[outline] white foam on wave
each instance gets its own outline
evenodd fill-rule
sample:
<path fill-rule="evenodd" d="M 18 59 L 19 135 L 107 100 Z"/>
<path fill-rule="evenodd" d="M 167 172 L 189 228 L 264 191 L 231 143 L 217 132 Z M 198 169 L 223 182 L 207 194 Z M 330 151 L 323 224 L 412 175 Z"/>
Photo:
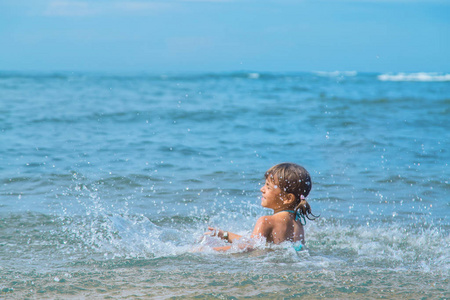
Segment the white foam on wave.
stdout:
<path fill-rule="evenodd" d="M 268 263 L 300 263 L 312 269 L 321 268 L 345 268 L 349 263 L 372 268 L 407 270 L 415 270 L 426 273 L 447 274 L 450 269 L 450 254 L 448 250 L 450 239 L 445 228 L 436 227 L 422 228 L 411 228 L 398 223 L 375 226 L 338 224 L 334 221 L 323 219 L 318 222 L 311 222 L 306 225 L 306 242 L 304 250 L 297 252 L 289 242 L 278 245 L 266 244 L 263 240 L 257 241 L 243 239 L 243 244 L 233 243 L 227 254 L 246 252 L 249 243 L 255 251 L 252 255 L 258 257 Z M 177 226 L 157 225 L 143 215 L 111 214 L 103 214 L 95 216 L 78 217 L 67 223 L 65 231 L 77 241 L 69 246 L 75 258 L 79 251 L 91 257 L 94 253 L 106 259 L 123 258 L 130 259 L 172 257 L 194 253 L 202 253 L 208 256 L 218 254 L 213 248 L 229 245 L 217 237 L 205 236 L 202 230 L 205 226 L 204 222 Z M 221 225 L 248 238 L 251 231 L 241 225 L 241 232 L 233 221 L 223 221 Z"/>
<path fill-rule="evenodd" d="M 215 237 L 203 236 L 209 225 L 218 228 L 223 228 L 244 236 L 249 237 L 257 215 L 263 212 L 253 204 L 245 204 L 241 212 L 228 213 L 220 206 L 216 208 L 217 212 L 206 218 L 198 218 L 198 214 L 194 212 L 189 221 L 164 225 L 141 214 L 129 214 L 125 208 L 121 209 L 106 205 L 99 197 L 95 188 L 85 189 L 89 196 L 83 199 L 85 211 L 82 215 L 69 215 L 63 218 L 62 232 L 58 233 L 69 240 L 68 247 L 63 247 L 63 251 L 68 251 L 76 257 L 95 254 L 106 258 L 146 258 L 175 257 L 194 252 L 215 253 L 213 247 L 224 246 L 224 242 Z M 450 268 L 450 254 L 448 250 L 450 239 L 447 233 L 448 226 L 427 226 L 419 227 L 412 224 L 396 223 L 373 225 L 345 223 L 338 219 L 321 217 L 317 222 L 308 222 L 306 226 L 306 240 L 305 251 L 295 252 L 290 244 L 276 245 L 268 245 L 263 242 L 252 244 L 256 250 L 276 250 L 267 252 L 267 262 L 284 261 L 286 257 L 292 261 L 304 261 L 306 255 L 310 255 L 315 264 L 322 262 L 324 266 L 339 268 L 343 264 L 350 262 L 369 267 L 384 268 L 416 269 L 425 272 L 447 273 Z M 233 254 L 244 250 L 238 243 L 231 249 Z"/>
<path fill-rule="evenodd" d="M 355 76 L 358 74 L 357 71 L 335 71 L 329 72 L 321 71 L 320 71 L 313 72 L 313 73 L 320 76 L 329 77 L 335 77 L 346 76 L 350 77 Z"/>
<path fill-rule="evenodd" d="M 377 78 L 381 81 L 403 81 L 426 82 L 443 82 L 450 81 L 450 74 L 436 73 L 417 72 L 419 73 L 404 73 L 390 74 L 390 73 L 378 75 Z"/>
<path fill-rule="evenodd" d="M 248 76 L 249 79 L 258 79 L 260 76 L 260 74 L 258 73 L 249 73 Z"/>
<path fill-rule="evenodd" d="M 443 228 L 426 228 L 416 230 L 405 228 L 403 224 L 392 224 L 385 226 L 368 227 L 364 226 L 332 225 L 327 223 L 320 225 L 312 225 L 307 234 L 307 247 L 316 254 L 320 253 L 330 255 L 364 265 L 385 268 L 398 268 L 409 269 L 413 268 L 424 272 L 437 271 L 445 273 L 450 269 L 450 254 L 448 250 L 450 239 Z"/>
<path fill-rule="evenodd" d="M 120 239 L 116 240 L 116 250 L 115 254 L 120 256 L 124 253 L 129 257 L 144 257 L 150 254 L 156 257 L 164 255 L 176 255 L 186 252 L 186 242 L 183 242 L 185 233 L 175 229 L 162 227 L 155 224 L 143 216 L 136 217 L 132 218 L 128 216 L 122 216 L 116 215 L 109 218 L 115 231 L 120 237 Z"/>

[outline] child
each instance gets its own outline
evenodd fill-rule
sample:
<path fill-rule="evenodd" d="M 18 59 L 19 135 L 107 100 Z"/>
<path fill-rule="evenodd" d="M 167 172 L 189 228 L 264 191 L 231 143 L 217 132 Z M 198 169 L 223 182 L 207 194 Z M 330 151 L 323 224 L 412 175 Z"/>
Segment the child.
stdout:
<path fill-rule="evenodd" d="M 283 163 L 274 166 L 265 173 L 265 185 L 260 189 L 262 193 L 261 205 L 274 211 L 273 215 L 260 217 L 257 221 L 251 236 L 252 239 L 264 239 L 268 242 L 276 244 L 286 241 L 294 242 L 294 247 L 297 251 L 301 250 L 302 244 L 304 241 L 304 230 L 303 226 L 306 222 L 306 218 L 313 220 L 318 217 L 311 213 L 311 209 L 306 199 L 312 187 L 310 175 L 303 167 L 293 163 Z M 230 243 L 238 241 L 242 236 L 237 234 L 216 229 L 209 227 L 210 232 L 206 233 L 220 238 Z M 213 248 L 218 251 L 225 251 L 231 248 L 231 246 Z M 251 245 L 238 245 L 242 248 L 246 249 L 251 248 Z"/>

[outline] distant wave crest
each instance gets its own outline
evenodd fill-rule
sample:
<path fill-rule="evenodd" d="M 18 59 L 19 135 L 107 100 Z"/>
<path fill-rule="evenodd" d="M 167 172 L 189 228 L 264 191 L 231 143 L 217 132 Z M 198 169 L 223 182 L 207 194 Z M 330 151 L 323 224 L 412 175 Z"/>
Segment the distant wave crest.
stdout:
<path fill-rule="evenodd" d="M 330 72 L 320 71 L 317 71 L 313 72 L 313 73 L 320 76 L 329 77 L 347 76 L 355 76 L 359 73 L 356 71 L 334 71 Z"/>
<path fill-rule="evenodd" d="M 450 81 L 450 74 L 436 73 L 432 73 L 421 72 L 417 73 L 409 73 L 387 74 L 382 74 L 377 76 L 378 80 L 383 81 L 412 81 L 435 82 L 441 82 Z"/>

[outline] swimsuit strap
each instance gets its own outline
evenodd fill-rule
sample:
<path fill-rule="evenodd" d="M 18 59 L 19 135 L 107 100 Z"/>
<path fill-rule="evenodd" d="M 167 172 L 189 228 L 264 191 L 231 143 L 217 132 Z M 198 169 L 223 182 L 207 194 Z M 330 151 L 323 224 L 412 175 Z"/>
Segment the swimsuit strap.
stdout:
<path fill-rule="evenodd" d="M 293 248 L 297 251 L 301 251 L 303 247 L 302 243 L 299 241 L 297 242 L 296 242 L 292 244 Z"/>
<path fill-rule="evenodd" d="M 295 221 L 300 220 L 300 222 L 302 225 L 306 225 L 306 221 L 305 216 L 299 213 L 298 211 L 296 212 L 292 210 L 283 210 L 283 211 L 295 214 Z"/>
<path fill-rule="evenodd" d="M 297 214 L 295 211 L 291 210 L 283 210 L 283 211 L 295 214 L 295 221 L 300 220 L 300 223 L 303 225 L 307 224 L 306 223 L 306 221 L 305 216 L 301 215 L 298 211 Z M 299 241 L 294 243 L 293 244 L 293 248 L 297 251 L 301 251 L 303 247 L 303 244 Z"/>

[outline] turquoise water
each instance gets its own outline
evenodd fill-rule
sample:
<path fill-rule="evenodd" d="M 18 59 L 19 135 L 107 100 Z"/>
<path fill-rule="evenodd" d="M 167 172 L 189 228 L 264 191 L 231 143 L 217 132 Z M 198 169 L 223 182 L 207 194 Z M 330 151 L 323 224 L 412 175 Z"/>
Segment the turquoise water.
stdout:
<path fill-rule="evenodd" d="M 269 73 L 177 74 L 11 73 L 3 72 L 0 76 L 0 296 L 7 299 L 34 298 L 168 298 L 177 296 L 208 298 L 285 298 L 303 296 L 313 298 L 449 298 L 450 240 L 449 236 L 450 192 L 450 79 L 448 74 L 379 74 L 348 72 L 275 74 Z M 260 207 L 260 187 L 266 170 L 274 164 L 285 161 L 297 162 L 309 170 L 313 180 L 313 188 L 308 200 L 319 219 L 306 225 L 306 250 L 297 253 L 288 245 L 262 245 L 254 252 L 217 254 L 210 249 L 219 241 L 201 236 L 210 225 L 249 236 L 257 217 L 271 212 Z"/>

